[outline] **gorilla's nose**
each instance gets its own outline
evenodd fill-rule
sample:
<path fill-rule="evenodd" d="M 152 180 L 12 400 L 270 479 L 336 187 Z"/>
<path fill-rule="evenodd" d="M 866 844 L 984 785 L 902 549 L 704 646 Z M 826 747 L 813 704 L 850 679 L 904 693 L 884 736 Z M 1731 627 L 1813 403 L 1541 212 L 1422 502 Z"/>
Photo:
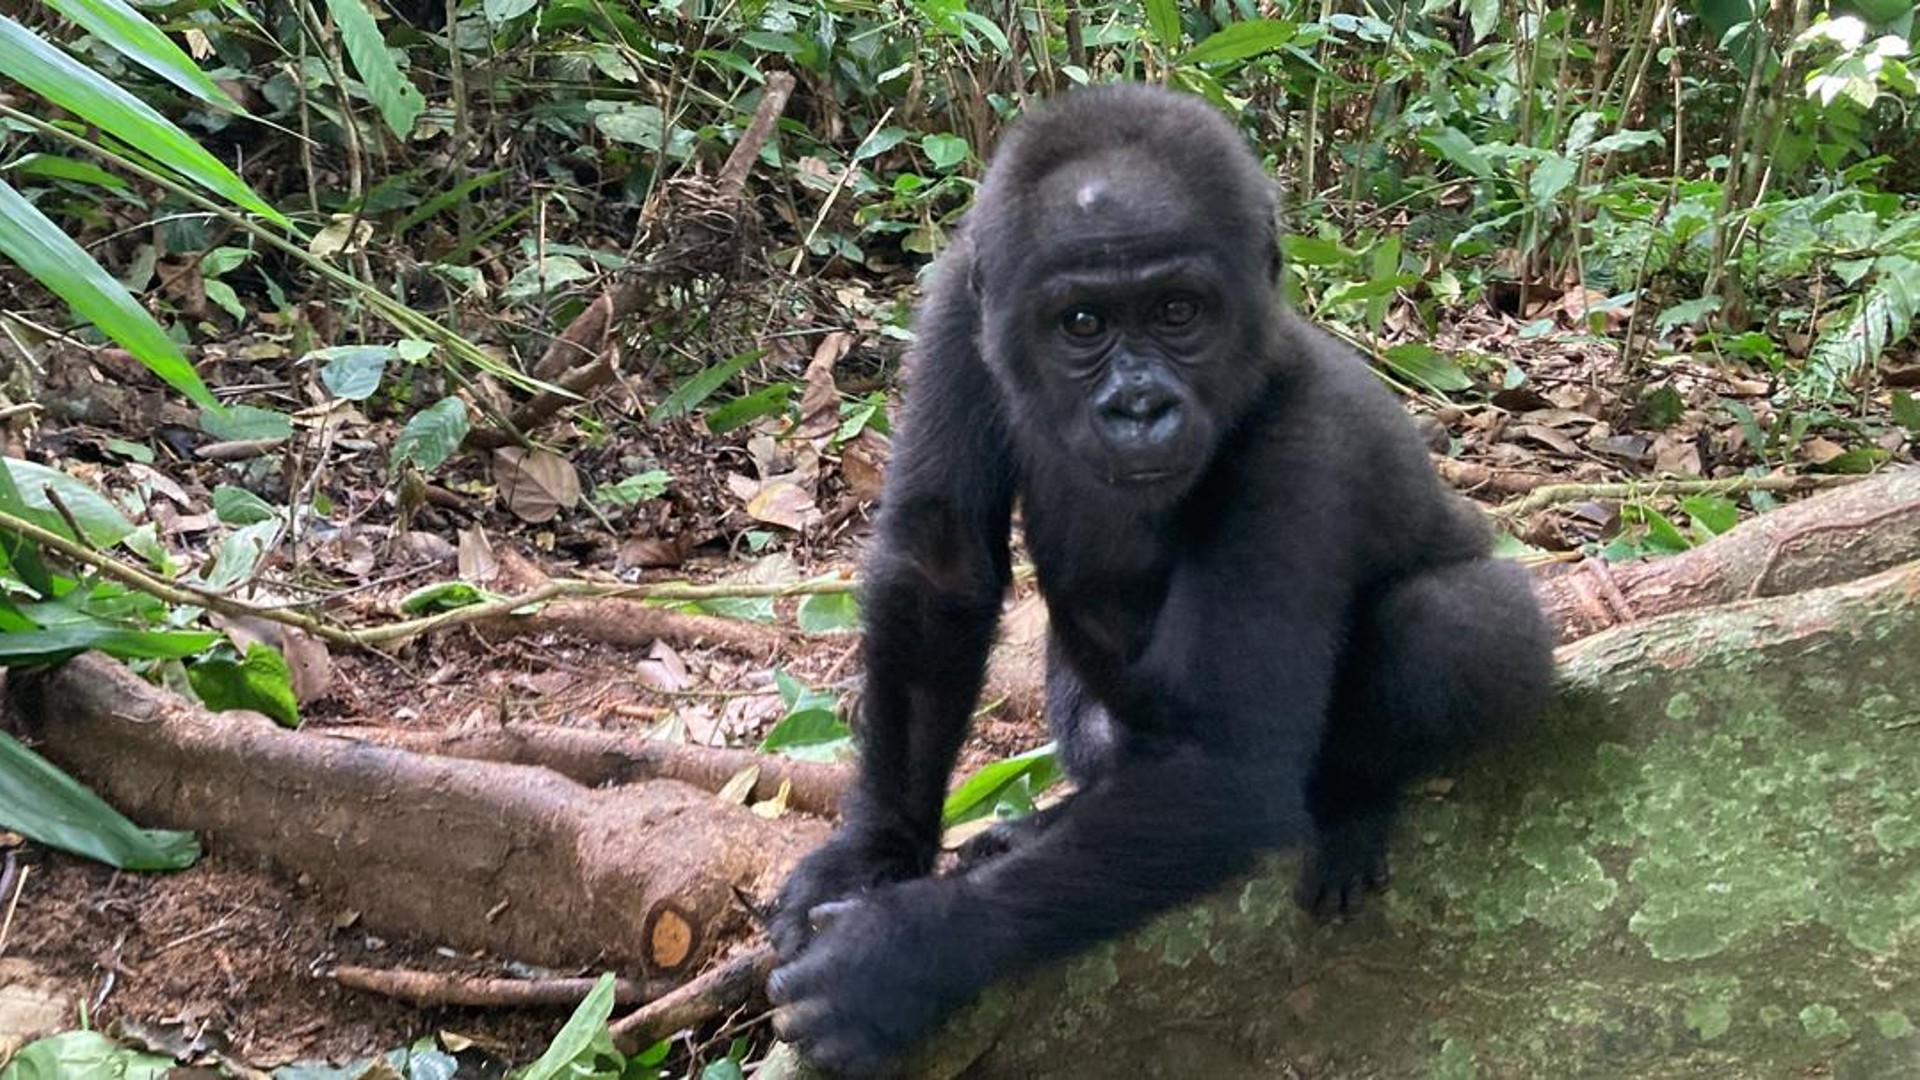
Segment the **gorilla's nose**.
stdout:
<path fill-rule="evenodd" d="M 1179 425 L 1179 402 L 1176 396 L 1149 382 L 1120 388 L 1100 404 L 1100 417 L 1109 437 L 1117 447 L 1144 448 L 1164 443 L 1174 435 Z"/>

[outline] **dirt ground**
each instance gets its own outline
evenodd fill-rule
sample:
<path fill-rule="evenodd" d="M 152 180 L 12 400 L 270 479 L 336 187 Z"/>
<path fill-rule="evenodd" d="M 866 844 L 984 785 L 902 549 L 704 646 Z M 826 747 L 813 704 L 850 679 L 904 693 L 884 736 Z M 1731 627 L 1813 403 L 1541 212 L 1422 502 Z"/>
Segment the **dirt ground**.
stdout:
<path fill-rule="evenodd" d="M 0 944 L 0 1040 L 27 1030 L 68 1028 L 81 1016 L 129 1044 L 194 1060 L 215 1057 L 263 1070 L 298 1061 L 351 1062 L 437 1033 L 501 1061 L 522 1064 L 538 1053 L 566 1017 L 565 1010 L 421 1007 L 337 987 L 329 973 L 342 964 L 487 975 L 595 975 L 596 971 L 537 972 L 495 957 L 460 954 L 429 942 L 385 940 L 357 925 L 356 916 L 267 866 L 230 860 L 213 844 L 200 864 L 176 874 L 131 874 L 49 850 L 0 831 L 9 870 L 2 898 L 14 901 Z M 589 642 L 516 638 L 497 641 L 458 631 L 426 640 L 400 656 L 337 655 L 333 694 L 310 709 L 306 731 L 347 731 L 364 724 L 449 728 L 510 717 L 560 725 L 647 731 L 671 717 L 694 740 L 748 742 L 781 716 L 781 704 L 766 667 L 749 665 L 719 650 L 655 648 L 647 655 Z M 979 723 L 962 765 L 966 771 L 1044 741 L 1038 722 L 989 716 Z M 854 637 L 802 637 L 780 665 L 813 686 L 847 672 Z M 720 1044 L 757 1018 L 741 1017 L 705 1039 Z"/>

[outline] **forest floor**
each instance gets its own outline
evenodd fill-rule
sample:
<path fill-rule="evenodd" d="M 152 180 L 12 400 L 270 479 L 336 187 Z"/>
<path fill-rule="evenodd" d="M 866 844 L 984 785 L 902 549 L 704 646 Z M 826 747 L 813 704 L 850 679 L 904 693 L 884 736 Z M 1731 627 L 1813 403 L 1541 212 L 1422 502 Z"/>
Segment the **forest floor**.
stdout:
<path fill-rule="evenodd" d="M 674 478 L 664 495 L 593 514 L 582 507 L 547 515 L 509 492 L 496 457 L 470 452 L 433 474 L 423 500 L 409 500 L 389 478 L 388 451 L 409 409 L 351 416 L 322 459 L 291 465 L 278 451 L 209 461 L 190 413 L 132 362 L 78 354 L 42 364 L 39 425 L 12 429 L 7 454 L 52 465 L 139 506 L 183 564 L 203 561 L 218 529 L 210 514 L 216 485 L 245 486 L 276 504 L 324 496 L 333 512 L 257 578 L 266 595 L 325 582 L 326 610 L 350 624 L 390 620 L 408 592 L 513 559 L 556 577 L 605 576 L 610 580 L 783 581 L 856 568 L 885 441 L 876 430 L 799 432 L 777 417 L 717 435 L 696 418 L 648 424 L 641 418 L 673 389 L 673 377 L 630 362 L 583 414 L 541 432 L 544 445 L 560 447 L 582 490 L 605 489 L 642 470 L 659 469 Z M 350 1062 L 433 1033 L 509 1061 L 527 1061 L 554 1033 L 565 1011 L 421 1007 L 338 988 L 327 975 L 337 964 L 524 975 L 507 960 L 377 937 L 301 882 L 213 850 L 194 868 L 170 875 L 121 873 L 0 834 L 8 869 L 0 910 L 0 1039 L 43 1022 L 70 1027 L 78 1017 L 129 1042 L 185 1058 L 220 1059 L 266 1070 L 297 1061 Z M 1425 340 L 1505 362 L 1476 375 L 1502 390 L 1409 399 L 1454 484 L 1492 507 L 1545 482 L 1732 475 L 1759 463 L 1784 472 L 1818 468 L 1865 443 L 1845 416 L 1762 462 L 1725 402 L 1741 402 L 1766 419 L 1774 386 L 1765 375 L 1702 354 L 1658 363 L 1628 406 L 1613 345 L 1575 330 L 1577 312 L 1546 306 L 1523 314 L 1466 310 Z M 349 733 L 362 725 L 454 730 L 511 720 L 645 733 L 702 744 L 752 746 L 783 713 L 774 666 L 814 688 L 845 689 L 858 672 L 852 633 L 794 634 L 773 659 L 715 645 L 660 640 L 643 649 L 571 634 L 491 635 L 463 627 L 430 634 L 393 653 L 332 651 L 303 688 L 305 729 Z M 312 380 L 270 330 L 207 349 L 210 385 L 262 387 L 249 400 L 294 412 L 315 403 Z M 1551 558 L 1646 533 L 1644 519 L 1623 520 L 1619 500 L 1573 499 L 1504 522 L 1514 534 Z M 999 709 L 984 716 L 965 752 L 965 772 L 1045 741 L 1040 718 Z M 760 374 L 833 390 L 833 357 L 772 357 Z M 896 344 L 842 335 L 837 363 L 887 373 Z M 691 1049 L 697 1061 L 754 1023 L 742 1016 Z M 1913 440 L 1883 428 L 1874 444 L 1897 460 L 1912 460 Z M 1556 332 L 1522 336 L 1521 326 L 1556 319 Z M 792 625 L 793 601 L 779 602 L 777 622 Z M 779 482 L 799 491 L 771 498 Z"/>

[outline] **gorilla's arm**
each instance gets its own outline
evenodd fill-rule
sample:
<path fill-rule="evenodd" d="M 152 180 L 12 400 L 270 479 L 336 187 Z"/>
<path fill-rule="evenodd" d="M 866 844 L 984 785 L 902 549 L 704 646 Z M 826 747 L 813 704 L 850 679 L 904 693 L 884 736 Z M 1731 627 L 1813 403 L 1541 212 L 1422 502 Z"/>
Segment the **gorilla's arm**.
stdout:
<path fill-rule="evenodd" d="M 806 917 L 813 906 L 932 871 L 947 782 L 976 700 L 1003 595 L 1011 577 L 1008 544 L 1015 478 L 1009 439 L 992 379 L 976 353 L 978 311 L 967 284 L 970 264 L 962 247 L 943 263 L 918 327 L 920 346 L 910 372 L 909 412 L 889 466 L 888 484 L 863 594 L 865 693 L 861 709 L 859 782 L 846 801 L 843 827 L 795 872 L 782 894 L 768 929 L 784 956 L 794 956 L 812 935 Z"/>

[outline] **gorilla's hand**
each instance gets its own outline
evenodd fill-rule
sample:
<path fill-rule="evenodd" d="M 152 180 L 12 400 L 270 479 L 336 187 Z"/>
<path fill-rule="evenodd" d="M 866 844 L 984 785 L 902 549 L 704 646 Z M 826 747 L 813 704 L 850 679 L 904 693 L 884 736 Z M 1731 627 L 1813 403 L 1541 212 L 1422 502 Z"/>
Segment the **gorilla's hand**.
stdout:
<path fill-rule="evenodd" d="M 1366 893 L 1384 890 L 1390 882 L 1387 839 L 1392 815 L 1383 813 L 1363 816 L 1322 829 L 1309 852 L 1296 891 L 1296 899 L 1309 913 L 1320 919 L 1356 915 L 1364 908 Z"/>
<path fill-rule="evenodd" d="M 844 829 L 803 860 L 783 887 L 768 923 L 767 931 L 783 962 L 792 963 L 809 945 L 815 932 L 809 917 L 815 908 L 837 901 L 856 899 L 874 888 L 925 874 L 925 859 L 916 855 L 910 847 L 856 827 Z"/>
<path fill-rule="evenodd" d="M 972 998 L 988 975 L 977 957 L 969 958 L 968 934 L 953 915 L 962 886 L 950 881 L 920 880 L 873 890 L 861 898 L 824 904 L 808 912 L 812 941 L 797 959 L 783 952 L 787 960 L 768 980 L 768 995 L 777 1007 L 774 1024 L 780 1037 L 794 1044 L 810 1062 L 838 1075 L 869 1076 L 885 1072 L 948 1013 Z"/>

